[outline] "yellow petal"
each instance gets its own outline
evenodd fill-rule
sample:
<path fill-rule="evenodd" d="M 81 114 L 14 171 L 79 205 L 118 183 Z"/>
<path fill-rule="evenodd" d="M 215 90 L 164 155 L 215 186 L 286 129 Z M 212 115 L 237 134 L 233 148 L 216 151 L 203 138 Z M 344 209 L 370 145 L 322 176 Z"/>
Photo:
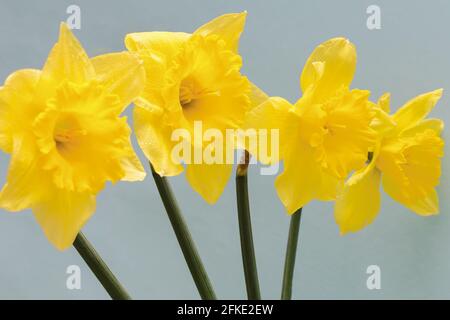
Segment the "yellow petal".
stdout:
<path fill-rule="evenodd" d="M 142 165 L 141 162 L 135 153 L 131 144 L 130 142 L 126 149 L 126 156 L 122 158 L 121 165 L 126 175 L 121 179 L 124 181 L 141 181 L 145 179 L 146 174 L 145 170 Z"/>
<path fill-rule="evenodd" d="M 17 104 L 19 105 L 21 104 L 26 105 L 33 99 L 35 91 L 36 85 L 41 75 L 41 71 L 36 69 L 22 69 L 14 72 L 8 76 L 3 87 L 0 87 L 0 98 L 4 101 L 11 105 Z"/>
<path fill-rule="evenodd" d="M 440 119 L 424 119 L 415 125 L 401 132 L 401 136 L 403 137 L 416 135 L 418 133 L 423 132 L 428 129 L 434 131 L 437 135 L 441 135 L 442 131 L 444 128 L 444 122 Z"/>
<path fill-rule="evenodd" d="M 137 100 L 135 103 L 133 118 L 135 133 L 140 147 L 149 161 L 150 161 L 157 173 L 162 176 L 172 176 L 180 174 L 183 170 L 183 166 L 179 163 L 175 163 L 172 158 L 172 151 L 176 142 L 172 141 L 171 142 L 172 128 L 162 123 L 161 124 L 162 114 L 156 106 L 149 105 L 148 102 L 141 100 Z"/>
<path fill-rule="evenodd" d="M 336 90 L 342 87 L 349 87 L 353 77 L 356 67 L 356 50 L 354 46 L 348 39 L 342 38 L 333 38 L 317 46 L 306 62 L 300 80 L 302 92 L 306 92 L 309 86 L 315 86 L 315 97 L 316 101 L 323 101 L 335 94 Z"/>
<path fill-rule="evenodd" d="M 33 205 L 32 209 L 35 217 L 40 225 L 49 241 L 59 250 L 65 250 L 72 244 L 76 236 L 89 218 L 91 217 L 95 210 L 95 197 L 89 193 L 78 193 L 60 189 L 54 187 L 48 189 L 44 198 L 39 202 Z"/>
<path fill-rule="evenodd" d="M 368 166 L 353 175 L 338 194 L 335 205 L 335 218 L 342 234 L 359 231 L 369 224 L 373 222 L 379 211 L 381 199 L 380 194 L 380 172 L 374 166 Z"/>
<path fill-rule="evenodd" d="M 381 108 L 377 105 L 373 104 L 373 108 L 372 108 L 375 112 L 375 116 L 371 122 L 370 127 L 374 129 L 377 133 L 379 137 L 382 137 L 394 131 L 396 125 L 391 116 L 387 113 Z"/>
<path fill-rule="evenodd" d="M 196 30 L 193 34 L 199 34 L 205 36 L 212 34 L 215 34 L 225 41 L 227 48 L 231 50 L 236 52 L 238 50 L 239 40 L 240 36 L 243 31 L 245 24 L 247 13 L 246 11 L 239 13 L 235 13 L 225 14 L 214 19 L 208 22 Z"/>
<path fill-rule="evenodd" d="M 406 186 L 400 184 L 399 182 L 388 175 L 384 175 L 382 180 L 384 191 L 395 200 L 402 204 L 411 210 L 419 215 L 424 216 L 434 215 L 439 213 L 439 199 L 436 190 L 429 190 L 427 193 L 420 197 L 412 198 L 409 191 L 405 190 L 401 190 L 398 188 L 403 188 Z"/>
<path fill-rule="evenodd" d="M 0 87 L 0 147 L 4 152 L 11 153 L 13 145 L 13 135 L 22 133 L 29 130 L 30 124 L 34 119 L 36 111 L 34 111 L 35 107 L 31 103 L 35 93 L 35 89 L 41 73 L 40 70 L 30 69 L 22 69 L 13 73 L 7 78 L 3 87 Z"/>
<path fill-rule="evenodd" d="M 31 140 L 27 138 L 15 138 L 6 182 L 0 193 L 0 207 L 10 211 L 19 211 L 28 208 L 36 201 L 40 199 L 42 193 L 45 189 L 45 185 L 42 184 L 47 175 L 41 168 L 40 164 L 34 153 L 33 145 Z"/>
<path fill-rule="evenodd" d="M 377 161 L 377 165 L 383 173 L 383 186 L 385 191 L 394 199 L 420 215 L 426 215 L 437 214 L 439 210 L 438 199 L 435 188 L 439 183 L 441 172 L 441 159 L 443 155 L 444 141 L 431 129 L 426 129 L 422 132 L 418 132 L 413 136 L 405 136 L 400 139 L 384 142 L 380 155 Z"/>
<path fill-rule="evenodd" d="M 384 93 L 379 99 L 377 103 L 380 108 L 385 112 L 389 114 L 390 112 L 390 93 Z"/>
<path fill-rule="evenodd" d="M 60 28 L 60 32 L 58 41 L 52 49 L 42 70 L 42 81 L 45 83 L 52 82 L 56 86 L 64 80 L 68 80 L 75 83 L 82 83 L 93 78 L 95 76 L 95 72 L 90 60 L 80 43 L 72 33 L 65 23 L 61 23 Z"/>
<path fill-rule="evenodd" d="M 294 114 L 289 112 L 293 107 L 288 101 L 280 97 L 270 97 L 258 106 L 249 111 L 246 115 L 244 128 L 247 130 L 254 130 L 256 141 L 260 143 L 254 143 L 250 138 L 246 140 L 245 148 L 262 163 L 267 164 L 271 164 L 280 160 L 280 152 L 272 154 L 273 143 L 277 143 L 280 145 L 275 150 L 279 151 L 287 145 L 289 140 L 288 137 L 289 132 L 295 131 L 296 118 Z M 278 136 L 279 140 L 272 141 L 271 130 L 278 130 Z M 260 135 L 265 133 L 265 140 L 262 140 Z M 265 147 L 266 153 L 259 148 Z M 264 143 L 264 146 L 260 145 Z"/>
<path fill-rule="evenodd" d="M 315 161 L 312 148 L 303 143 L 299 143 L 292 148 L 290 153 L 284 160 L 284 171 L 276 178 L 275 185 L 279 197 L 289 214 L 293 214 L 295 211 L 304 206 L 309 202 L 314 199 L 326 201 L 333 200 L 336 198 L 337 189 L 341 182 L 322 170 L 321 166 Z"/>
<path fill-rule="evenodd" d="M 249 96 L 251 101 L 251 108 L 257 107 L 258 106 L 262 103 L 266 101 L 269 97 L 267 94 L 254 84 L 250 82 L 251 91 Z"/>
<path fill-rule="evenodd" d="M 124 110 L 138 95 L 143 90 L 145 83 L 145 70 L 142 62 L 136 55 L 126 52 L 121 52 L 117 53 L 113 53 L 97 56 L 92 59 L 92 63 L 95 69 L 97 79 L 106 87 L 107 92 L 116 95 L 120 98 L 120 102 Z"/>
<path fill-rule="evenodd" d="M 167 61 L 170 62 L 179 51 L 181 47 L 189 38 L 191 34 L 180 32 L 141 32 L 139 33 L 135 33 L 127 34 L 125 38 L 125 45 L 128 50 L 132 52 L 146 51 L 147 53 L 154 52 Z"/>
<path fill-rule="evenodd" d="M 186 178 L 193 189 L 202 196 L 205 201 L 210 204 L 214 204 L 223 192 L 229 180 L 232 170 L 232 164 L 188 164 L 186 171 Z"/>
<path fill-rule="evenodd" d="M 439 89 L 418 96 L 414 98 L 409 101 L 404 105 L 393 115 L 393 119 L 397 124 L 397 130 L 400 131 L 408 128 L 414 125 L 427 116 L 438 101 L 441 97 L 444 89 Z"/>

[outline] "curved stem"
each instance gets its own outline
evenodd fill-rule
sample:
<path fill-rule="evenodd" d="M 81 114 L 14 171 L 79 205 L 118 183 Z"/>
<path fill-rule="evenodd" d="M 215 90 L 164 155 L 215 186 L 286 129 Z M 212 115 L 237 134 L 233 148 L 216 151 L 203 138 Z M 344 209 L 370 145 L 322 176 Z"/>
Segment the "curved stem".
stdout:
<path fill-rule="evenodd" d="M 205 300 L 215 300 L 216 297 L 208 276 L 202 262 L 190 233 L 179 208 L 169 184 L 166 178 L 158 175 L 154 170 L 152 165 L 150 163 L 153 177 L 161 197 L 163 203 L 185 259 L 201 298 Z"/>
<path fill-rule="evenodd" d="M 117 279 L 96 251 L 90 242 L 85 237 L 82 232 L 79 232 L 73 244 L 76 249 L 87 264 L 94 274 L 111 297 L 112 299 L 117 300 L 130 300 L 131 298 L 128 294 L 125 289 Z"/>
<path fill-rule="evenodd" d="M 249 163 L 250 157 L 249 153 L 246 150 L 244 156 L 244 161 L 238 165 L 236 173 L 236 186 L 237 202 L 239 226 L 240 232 L 241 248 L 243 263 L 248 300 L 257 300 L 261 299 L 255 254 L 253 241 L 251 221 L 248 193 L 247 171 Z"/>
<path fill-rule="evenodd" d="M 293 276 L 295 264 L 297 248 L 299 232 L 300 223 L 301 219 L 302 207 L 291 216 L 291 218 L 287 246 L 285 260 L 282 289 L 281 298 L 283 300 L 290 300 L 292 295 L 292 288 Z"/>

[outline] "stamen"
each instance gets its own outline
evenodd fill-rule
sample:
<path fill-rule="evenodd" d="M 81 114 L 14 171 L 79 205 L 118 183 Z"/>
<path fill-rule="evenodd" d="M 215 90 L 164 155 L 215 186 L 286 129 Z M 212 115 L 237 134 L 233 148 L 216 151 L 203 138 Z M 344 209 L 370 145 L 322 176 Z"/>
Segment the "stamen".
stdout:
<path fill-rule="evenodd" d="M 75 129 L 69 130 L 71 129 L 67 130 L 62 130 L 56 133 L 55 133 L 54 137 L 57 147 L 61 147 L 65 144 L 67 144 L 71 142 L 78 137 L 79 137 L 83 136 L 87 134 L 86 130 Z"/>
<path fill-rule="evenodd" d="M 183 109 L 190 107 L 194 101 L 204 97 L 213 96 L 219 96 L 221 91 L 213 91 L 201 88 L 194 80 L 190 79 L 186 79 L 181 82 L 179 93 L 179 100 L 181 105 Z"/>

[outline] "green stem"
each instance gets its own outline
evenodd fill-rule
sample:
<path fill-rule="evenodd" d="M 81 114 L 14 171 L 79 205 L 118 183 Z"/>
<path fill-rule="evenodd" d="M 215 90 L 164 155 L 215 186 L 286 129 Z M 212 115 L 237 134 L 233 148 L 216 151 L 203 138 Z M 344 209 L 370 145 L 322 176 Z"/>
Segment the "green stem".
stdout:
<path fill-rule="evenodd" d="M 238 165 L 236 173 L 236 185 L 237 203 L 239 226 L 243 264 L 248 300 L 261 300 L 257 269 L 252 232 L 251 220 L 248 195 L 248 190 L 247 173 L 250 157 L 249 153 L 245 150 L 244 161 Z"/>
<path fill-rule="evenodd" d="M 284 300 L 290 300 L 292 295 L 292 288 L 293 276 L 295 264 L 297 248 L 299 232 L 300 223 L 301 219 L 302 207 L 291 216 L 291 218 L 286 253 L 284 271 L 282 288 L 281 299 Z"/>
<path fill-rule="evenodd" d="M 169 218 L 183 254 L 196 286 L 200 295 L 203 300 L 215 300 L 216 297 L 208 276 L 202 262 L 190 233 L 179 208 L 169 184 L 166 178 L 159 175 L 154 170 L 152 165 L 150 163 L 152 174 Z"/>
<path fill-rule="evenodd" d="M 96 251 L 90 242 L 85 237 L 82 232 L 79 232 L 73 244 L 76 249 L 87 264 L 94 274 L 111 297 L 112 299 L 117 300 L 130 300 L 131 298 L 128 294 L 124 288 L 111 271 Z"/>

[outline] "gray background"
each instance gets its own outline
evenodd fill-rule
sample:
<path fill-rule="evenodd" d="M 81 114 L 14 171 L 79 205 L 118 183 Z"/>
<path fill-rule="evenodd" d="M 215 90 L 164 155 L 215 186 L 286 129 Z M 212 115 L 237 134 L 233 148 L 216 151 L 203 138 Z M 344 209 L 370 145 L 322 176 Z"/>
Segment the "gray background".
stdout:
<path fill-rule="evenodd" d="M 123 49 L 123 37 L 127 32 L 161 30 L 190 32 L 213 17 L 229 12 L 248 10 L 247 24 L 239 47 L 244 60 L 243 72 L 271 95 L 280 95 L 294 102 L 299 96 L 299 74 L 305 60 L 316 45 L 330 37 L 346 36 L 358 47 L 358 65 L 353 87 L 372 89 L 373 100 L 386 91 L 391 91 L 393 110 L 415 95 L 441 87 L 447 90 L 432 115 L 449 121 L 450 61 L 450 1 L 444 1 L 315 1 L 214 1 L 208 0 L 170 1 L 8 1 L 0 0 L 0 75 L 1 83 L 14 70 L 26 67 L 40 68 L 57 37 L 59 22 L 67 19 L 66 8 L 70 3 L 81 6 L 82 29 L 75 32 L 90 56 Z M 340 237 L 332 215 L 332 203 L 313 202 L 305 208 L 301 229 L 298 261 L 295 272 L 294 298 L 384 299 L 401 298 L 450 298 L 450 234 L 448 157 L 443 163 L 442 183 L 439 189 L 441 200 L 441 215 L 428 218 L 419 217 L 384 195 L 380 215 L 374 223 L 360 233 Z M 97 212 L 83 230 L 133 297 L 138 299 L 199 298 L 150 175 L 145 181 L 138 183 L 120 183 L 113 187 L 109 186 L 99 195 Z M 74 249 L 59 252 L 48 243 L 29 210 L 14 214 L 0 211 L 0 298 L 47 299 L 91 299 L 109 298 Z M 171 180 L 219 298 L 246 298 L 241 261 L 233 179 L 218 203 L 212 208 L 195 194 L 182 175 Z M 284 255 L 289 219 L 276 196 L 272 176 L 261 176 L 254 165 L 250 171 L 250 190 L 257 260 L 263 298 L 279 298 Z M 82 268 L 82 290 L 66 290 L 66 267 L 73 263 Z M 381 7 L 382 30 L 369 31 L 366 27 L 366 7 L 374 3 Z M 373 264 L 379 265 L 382 273 L 382 289 L 370 291 L 366 287 L 366 268 Z M 0 154 L 0 182 L 4 182 L 10 155 Z"/>

